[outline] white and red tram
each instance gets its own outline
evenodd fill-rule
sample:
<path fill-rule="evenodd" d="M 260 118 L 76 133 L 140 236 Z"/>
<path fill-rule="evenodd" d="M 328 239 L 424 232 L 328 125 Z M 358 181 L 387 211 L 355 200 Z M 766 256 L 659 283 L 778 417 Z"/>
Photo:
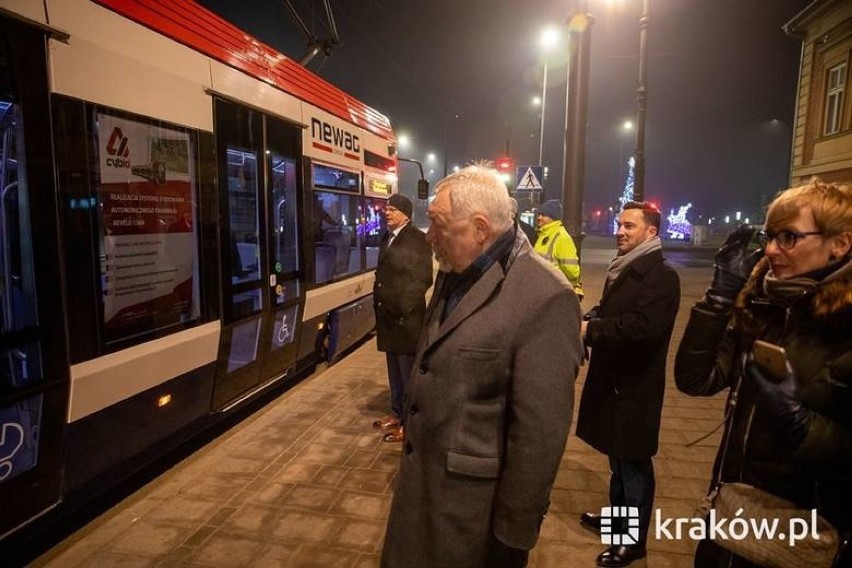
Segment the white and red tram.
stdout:
<path fill-rule="evenodd" d="M 58 507 L 82 501 L 273 388 L 311 370 L 322 357 L 334 359 L 373 329 L 371 293 L 385 199 L 396 190 L 395 137 L 387 118 L 190 0 L 0 0 L 0 413 L 0 541 L 8 545 L 21 528 Z"/>

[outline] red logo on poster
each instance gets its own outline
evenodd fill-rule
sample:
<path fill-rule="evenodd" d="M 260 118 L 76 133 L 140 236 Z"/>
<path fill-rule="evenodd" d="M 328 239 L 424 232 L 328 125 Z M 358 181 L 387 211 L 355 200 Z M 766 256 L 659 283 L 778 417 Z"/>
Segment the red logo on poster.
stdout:
<path fill-rule="evenodd" d="M 126 159 L 129 155 L 128 138 L 124 136 L 120 128 L 115 127 L 112 132 L 106 147 L 107 153 L 111 156 L 115 156 L 112 158 L 107 158 L 106 162 L 108 166 L 112 166 L 118 168 L 130 168 L 130 161 Z"/>

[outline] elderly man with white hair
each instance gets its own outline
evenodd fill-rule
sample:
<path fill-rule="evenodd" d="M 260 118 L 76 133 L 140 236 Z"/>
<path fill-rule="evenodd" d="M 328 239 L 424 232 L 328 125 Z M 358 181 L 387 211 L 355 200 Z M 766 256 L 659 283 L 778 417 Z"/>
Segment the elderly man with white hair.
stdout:
<path fill-rule="evenodd" d="M 387 567 L 493 567 L 526 565 L 529 550 L 535 545 L 568 434 L 572 415 L 574 383 L 581 360 L 580 305 L 568 281 L 537 255 L 513 223 L 511 200 L 496 171 L 474 164 L 440 181 L 428 212 L 431 224 L 426 236 L 441 267 L 420 337 L 404 402 L 405 438 L 381 563 Z"/>

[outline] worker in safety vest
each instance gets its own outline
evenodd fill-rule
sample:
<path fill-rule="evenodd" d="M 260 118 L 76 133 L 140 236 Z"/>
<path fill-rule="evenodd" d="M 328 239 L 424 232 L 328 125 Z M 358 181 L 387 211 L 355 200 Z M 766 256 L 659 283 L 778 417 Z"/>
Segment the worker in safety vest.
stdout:
<path fill-rule="evenodd" d="M 580 282 L 580 267 L 576 247 L 573 240 L 563 225 L 562 220 L 562 204 L 557 200 L 549 200 L 540 206 L 536 212 L 537 239 L 534 246 L 534 251 L 550 262 L 566 276 L 581 301 L 584 295 Z"/>

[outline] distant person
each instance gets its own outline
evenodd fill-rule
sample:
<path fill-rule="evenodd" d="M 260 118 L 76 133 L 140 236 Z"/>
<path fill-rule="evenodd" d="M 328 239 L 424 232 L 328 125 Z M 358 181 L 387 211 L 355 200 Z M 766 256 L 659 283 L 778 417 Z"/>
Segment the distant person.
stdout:
<path fill-rule="evenodd" d="M 386 568 L 453 567 L 525 567 L 529 550 L 535 545 L 565 445 L 572 416 L 574 383 L 582 357 L 579 304 L 567 281 L 537 256 L 513 224 L 507 188 L 494 169 L 470 165 L 439 182 L 428 212 L 431 224 L 426 236 L 441 267 L 415 354 L 415 366 L 404 397 L 405 439 L 380 564 Z"/>
<path fill-rule="evenodd" d="M 384 211 L 388 230 L 383 236 L 380 246 L 373 291 L 377 338 L 377 350 L 385 352 L 390 390 L 391 410 L 389 415 L 375 421 L 373 425 L 383 431 L 383 442 L 401 442 L 403 438 L 403 415 L 402 410 L 404 391 L 413 366 L 417 339 L 422 326 L 426 307 L 425 294 L 432 283 L 432 253 L 423 233 L 411 221 L 413 207 L 409 198 L 400 194 L 393 194 L 388 200 Z"/>
<path fill-rule="evenodd" d="M 515 198 L 510 198 L 512 205 L 512 216 L 518 226 L 526 236 L 530 244 L 535 244 L 537 237 L 537 233 L 535 229 L 521 218 L 519 212 L 519 204 Z"/>
<path fill-rule="evenodd" d="M 580 282 L 580 265 L 576 247 L 573 240 L 563 225 L 562 218 L 562 206 L 558 200 L 548 200 L 536 210 L 537 237 L 534 243 L 534 250 L 563 273 L 571 284 L 579 299 L 582 300 L 584 294 Z"/>
<path fill-rule="evenodd" d="M 646 556 L 646 545 L 655 491 L 655 479 L 652 458 L 657 452 L 661 413 L 664 395 L 667 352 L 680 300 L 679 276 L 664 259 L 659 236 L 660 212 L 646 202 L 628 202 L 619 216 L 617 234 L 617 257 L 610 263 L 600 303 L 585 316 L 581 332 L 587 346 L 591 348 L 591 357 L 579 408 L 577 436 L 608 457 L 611 470 L 609 504 L 615 507 L 637 507 L 639 516 L 635 543 L 610 546 L 597 557 L 597 566 L 621 567 Z M 594 511 L 581 514 L 581 525 L 601 534 L 601 516 Z M 627 527 L 613 526 L 613 534 L 628 534 Z"/>
<path fill-rule="evenodd" d="M 728 389 L 725 429 L 714 465 L 713 483 L 743 482 L 790 502 L 809 521 L 812 508 L 837 530 L 841 539 L 852 531 L 852 261 L 852 187 L 816 181 L 780 192 L 767 207 L 765 229 L 756 235 L 764 250 L 753 253 L 748 249 L 756 230 L 745 225 L 732 233 L 716 255 L 714 278 L 704 297 L 693 308 L 674 363 L 677 388 L 692 396 L 711 396 Z M 756 565 L 732 551 L 721 541 L 701 540 L 696 550 L 695 567 L 738 567 Z M 751 357 L 757 339 L 783 348 L 780 374 L 776 376 Z M 832 549 L 828 550 L 829 558 L 802 558 L 800 566 L 829 566 Z M 848 555 L 834 559 L 834 566 L 852 566 Z M 811 550 L 812 539 L 797 543 L 796 548 Z M 752 544 L 770 546 L 776 543 L 759 541 Z"/>

